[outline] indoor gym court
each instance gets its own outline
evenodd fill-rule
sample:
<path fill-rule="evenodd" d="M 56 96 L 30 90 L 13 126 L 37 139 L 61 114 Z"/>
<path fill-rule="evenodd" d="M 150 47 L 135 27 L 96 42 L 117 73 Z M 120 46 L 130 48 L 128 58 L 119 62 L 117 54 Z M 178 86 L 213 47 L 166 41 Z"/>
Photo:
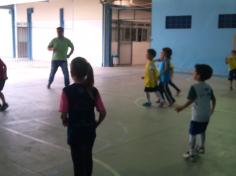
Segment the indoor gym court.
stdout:
<path fill-rule="evenodd" d="M 187 151 L 188 137 L 188 125 L 191 115 L 190 107 L 179 114 L 174 111 L 174 107 L 158 108 L 154 102 L 156 97 L 152 94 L 153 107 L 149 108 L 142 107 L 142 103 L 146 101 L 141 78 L 143 71 L 143 66 L 138 67 L 95 68 L 95 85 L 100 91 L 107 110 L 107 116 L 104 122 L 97 130 L 97 137 L 94 148 L 94 176 L 201 176 L 234 176 L 236 172 L 236 149 L 235 127 L 236 121 L 236 110 L 235 106 L 236 90 L 230 92 L 227 77 L 213 77 L 209 82 L 214 89 L 217 101 L 216 111 L 212 117 L 207 132 L 206 153 L 198 158 L 196 162 L 186 161 L 182 158 L 182 154 Z M 58 71 L 51 89 L 46 88 L 50 66 L 50 63 L 24 62 L 15 63 L 7 61 L 9 78 L 4 89 L 5 96 L 10 106 L 8 110 L 0 113 L 0 176 L 68 176 L 73 174 L 72 163 L 68 147 L 66 143 L 66 129 L 62 126 L 58 111 L 60 94 L 64 84 L 61 70 Z M 193 81 L 191 74 L 176 74 L 174 82 L 181 88 L 182 92 L 180 96 L 176 97 L 176 104 L 181 104 L 185 102 L 188 90 Z"/>

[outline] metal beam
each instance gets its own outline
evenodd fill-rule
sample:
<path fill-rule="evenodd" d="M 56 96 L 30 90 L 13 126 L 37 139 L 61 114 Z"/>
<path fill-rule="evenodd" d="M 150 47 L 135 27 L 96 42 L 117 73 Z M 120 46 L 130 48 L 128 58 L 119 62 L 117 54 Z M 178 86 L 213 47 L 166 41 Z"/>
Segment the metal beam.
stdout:
<path fill-rule="evenodd" d="M 28 56 L 29 60 L 33 60 L 32 53 L 32 18 L 33 8 L 27 8 L 27 26 L 28 24 L 27 31 L 28 29 L 27 33 L 27 37 L 28 43 L 27 41 Z"/>
<path fill-rule="evenodd" d="M 111 49 L 111 43 L 112 21 L 112 9 L 110 4 L 103 4 L 103 61 L 102 66 L 109 67 L 110 67 L 114 64 L 112 64 Z"/>

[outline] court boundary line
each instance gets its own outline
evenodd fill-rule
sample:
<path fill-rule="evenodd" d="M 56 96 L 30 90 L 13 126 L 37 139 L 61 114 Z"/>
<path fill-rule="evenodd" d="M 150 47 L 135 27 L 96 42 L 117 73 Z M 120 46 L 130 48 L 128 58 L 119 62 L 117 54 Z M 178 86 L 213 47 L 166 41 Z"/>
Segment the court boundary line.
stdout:
<path fill-rule="evenodd" d="M 64 147 L 48 142 L 44 140 L 39 139 L 26 134 L 20 132 L 6 127 L 0 127 L 0 129 L 2 129 L 16 135 L 18 135 L 31 140 L 38 142 L 42 144 L 47 145 L 56 149 L 62 150 L 66 152 L 70 152 L 70 150 Z M 113 176 L 121 176 L 117 171 L 110 166 L 104 162 L 94 157 L 93 156 L 93 161 L 95 162 L 104 168 L 111 173 L 112 173 Z"/>

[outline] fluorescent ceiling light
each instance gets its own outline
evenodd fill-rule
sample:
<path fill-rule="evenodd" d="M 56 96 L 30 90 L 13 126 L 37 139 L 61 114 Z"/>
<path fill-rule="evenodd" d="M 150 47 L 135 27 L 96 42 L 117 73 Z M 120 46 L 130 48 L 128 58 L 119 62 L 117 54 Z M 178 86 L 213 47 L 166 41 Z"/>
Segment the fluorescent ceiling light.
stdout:
<path fill-rule="evenodd" d="M 45 1 L 49 1 L 47 0 L 0 0 L 0 6 L 3 6 L 15 4 L 27 3 L 36 2 Z"/>

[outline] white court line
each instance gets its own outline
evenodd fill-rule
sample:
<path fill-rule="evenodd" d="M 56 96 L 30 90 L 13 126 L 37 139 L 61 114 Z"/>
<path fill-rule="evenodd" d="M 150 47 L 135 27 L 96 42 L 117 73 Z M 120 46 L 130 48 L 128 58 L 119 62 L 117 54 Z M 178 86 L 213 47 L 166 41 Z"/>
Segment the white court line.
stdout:
<path fill-rule="evenodd" d="M 33 121 L 40 123 L 44 125 L 45 125 L 55 128 L 60 128 L 61 129 L 59 126 L 55 125 L 52 124 L 39 119 L 34 119 Z M 59 118 L 59 120 L 60 120 L 60 119 Z"/>
<path fill-rule="evenodd" d="M 11 125 L 18 124 L 25 123 L 33 121 L 33 119 L 29 119 L 31 120 L 18 120 L 2 123 L 5 125 Z"/>
<path fill-rule="evenodd" d="M 110 142 L 108 140 L 102 139 L 98 137 L 96 139 L 104 142 L 106 144 L 102 146 L 104 147 L 102 147 L 94 151 L 93 153 L 95 153 L 95 154 L 104 150 L 110 147 L 111 146 L 112 146 Z M 33 120 L 34 121 L 40 123 L 44 125 L 46 125 L 50 127 L 61 129 L 61 128 L 55 125 L 53 125 L 47 122 L 37 119 Z"/>
<path fill-rule="evenodd" d="M 70 150 L 66 148 L 59 146 L 43 140 L 33 137 L 29 135 L 27 135 L 23 133 L 19 132 L 15 130 L 10 129 L 5 127 L 0 127 L 0 128 L 12 133 L 32 140 L 38 142 L 42 144 L 44 144 L 57 149 L 62 150 L 66 152 L 70 152 Z M 110 166 L 104 162 L 98 159 L 94 158 L 93 157 L 94 162 L 95 162 L 102 166 L 107 170 L 112 173 L 113 176 L 122 176 L 119 173 Z"/>

